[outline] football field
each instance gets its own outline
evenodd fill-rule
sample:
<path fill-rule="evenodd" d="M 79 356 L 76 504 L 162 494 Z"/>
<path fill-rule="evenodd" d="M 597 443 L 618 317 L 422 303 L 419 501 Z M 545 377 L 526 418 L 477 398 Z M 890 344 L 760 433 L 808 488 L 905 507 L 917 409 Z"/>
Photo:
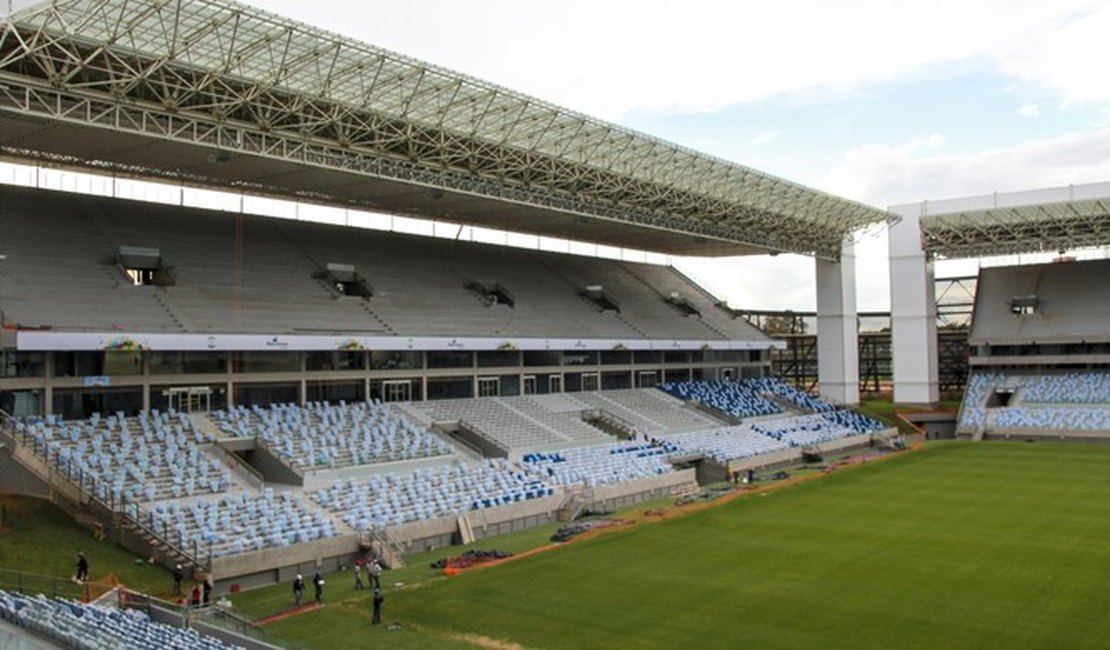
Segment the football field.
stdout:
<path fill-rule="evenodd" d="M 613 648 L 739 647 L 858 648 L 1107 647 L 1110 631 L 1106 609 L 1110 602 L 1110 446 L 994 443 L 944 443 L 762 494 L 748 495 L 724 505 L 657 523 L 638 525 L 492 567 L 386 590 L 385 623 L 398 622 L 404 629 L 369 628 L 366 592 L 352 593 L 322 610 L 271 626 L 271 639 L 305 647 L 452 646 L 471 641 L 492 647 Z M 497 539 L 477 543 L 481 548 L 497 548 Z"/>

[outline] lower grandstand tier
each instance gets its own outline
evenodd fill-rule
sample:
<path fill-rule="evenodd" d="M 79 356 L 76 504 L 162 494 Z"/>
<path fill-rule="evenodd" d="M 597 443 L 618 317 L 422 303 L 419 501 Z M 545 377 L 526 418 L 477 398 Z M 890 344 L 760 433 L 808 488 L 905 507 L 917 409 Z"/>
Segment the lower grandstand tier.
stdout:
<path fill-rule="evenodd" d="M 877 421 L 789 389 L 776 380 L 764 378 L 737 382 L 686 383 L 681 390 L 704 399 L 698 406 L 655 388 L 383 404 L 379 401 L 270 405 L 194 414 L 165 410 L 67 420 L 56 416 L 9 421 L 6 435 L 15 458 L 38 476 L 45 476 L 74 502 L 91 504 L 126 518 L 130 530 L 160 550 L 153 554 L 164 562 L 186 562 L 223 580 L 246 575 L 263 582 L 276 580 L 275 567 L 357 554 L 361 545 L 393 540 L 402 548 L 417 549 L 449 543 L 464 525 L 483 536 L 554 520 L 568 503 L 621 505 L 691 489 L 700 474 L 699 462 L 726 469 L 777 464 L 823 444 L 828 450 L 865 443 L 883 428 Z M 482 434 L 499 457 L 483 457 L 457 437 L 463 428 Z M 737 404 L 773 406 L 776 413 L 740 418 Z M 253 477 L 239 466 L 264 449 L 269 453 Z"/>
<path fill-rule="evenodd" d="M 1098 437 L 1110 437 L 1110 371 L 1100 370 L 1057 372 L 1037 372 L 1013 370 L 976 371 L 969 379 L 957 425 L 957 433 L 974 436 L 1001 435 L 1030 435 Z"/>

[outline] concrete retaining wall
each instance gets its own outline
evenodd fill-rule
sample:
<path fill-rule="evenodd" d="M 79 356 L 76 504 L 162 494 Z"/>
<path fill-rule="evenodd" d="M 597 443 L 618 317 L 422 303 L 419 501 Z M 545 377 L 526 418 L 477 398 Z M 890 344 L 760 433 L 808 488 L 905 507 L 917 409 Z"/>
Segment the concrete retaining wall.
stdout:
<path fill-rule="evenodd" d="M 256 444 L 251 451 L 245 451 L 248 463 L 257 470 L 267 482 L 272 482 L 293 485 L 303 485 L 304 481 L 303 477 L 283 462 L 262 444 Z"/>
<path fill-rule="evenodd" d="M 353 477 L 362 478 L 382 474 L 409 472 L 424 468 L 439 467 L 447 463 L 455 461 L 458 457 L 454 455 L 441 455 L 432 457 L 355 466 L 333 469 L 324 469 L 304 470 L 303 475 L 303 485 L 306 490 L 316 490 L 322 488 L 330 487 L 335 480 L 343 480 Z"/>
<path fill-rule="evenodd" d="M 50 492 L 48 485 L 40 477 L 28 470 L 13 457 L 13 446 L 10 439 L 5 435 L 0 437 L 0 443 L 3 443 L 3 449 L 0 449 L 0 492 L 27 495 L 39 497 L 48 497 Z"/>
<path fill-rule="evenodd" d="M 896 429 L 890 428 L 874 434 L 862 434 L 806 447 L 795 447 L 776 452 L 743 459 L 734 459 L 728 463 L 729 470 L 743 472 L 749 469 L 755 470 L 781 466 L 793 463 L 802 457 L 803 449 L 815 448 L 823 454 L 839 453 L 851 449 L 869 446 L 872 441 L 873 437 L 884 437 L 898 434 Z"/>
<path fill-rule="evenodd" d="M 241 588 L 277 582 L 281 569 L 290 566 L 314 566 L 319 562 L 323 567 L 325 562 L 344 563 L 347 558 L 355 558 L 359 552 L 358 534 L 350 533 L 330 539 L 288 546 L 269 548 L 231 556 L 214 558 L 211 569 L 218 585 L 239 583 Z"/>
<path fill-rule="evenodd" d="M 690 468 L 666 474 L 614 485 L 595 487 L 592 492 L 593 500 L 587 507 L 598 510 L 612 510 L 637 504 L 646 501 L 676 494 L 697 485 L 695 468 Z"/>
<path fill-rule="evenodd" d="M 1064 431 L 1048 429 L 1008 428 L 989 428 L 984 435 L 984 439 L 995 440 L 1020 440 L 1033 439 L 1047 441 L 1059 441 L 1105 443 L 1110 443 L 1110 431 Z"/>

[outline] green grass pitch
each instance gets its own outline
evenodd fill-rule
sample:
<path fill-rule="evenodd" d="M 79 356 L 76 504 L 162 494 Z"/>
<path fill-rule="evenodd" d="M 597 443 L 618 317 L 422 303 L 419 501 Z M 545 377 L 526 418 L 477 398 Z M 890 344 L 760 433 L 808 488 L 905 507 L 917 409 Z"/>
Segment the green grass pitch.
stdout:
<path fill-rule="evenodd" d="M 464 640 L 547 648 L 797 647 L 802 648 L 947 648 L 1108 647 L 1110 638 L 1110 486 L 1110 447 L 1011 443 L 945 443 L 902 455 L 683 517 L 615 532 L 498 566 L 444 579 L 413 580 L 404 588 L 387 587 L 384 621 L 401 623 L 401 632 L 369 627 L 369 593 L 337 589 L 323 610 L 271 625 L 270 639 L 300 647 L 458 647 Z M 270 597 L 261 592 L 243 596 L 258 607 Z M 388 579 L 408 575 L 402 571 L 386 573 Z M 498 539 L 477 544 L 497 548 Z M 286 585 L 269 592 L 283 595 Z"/>

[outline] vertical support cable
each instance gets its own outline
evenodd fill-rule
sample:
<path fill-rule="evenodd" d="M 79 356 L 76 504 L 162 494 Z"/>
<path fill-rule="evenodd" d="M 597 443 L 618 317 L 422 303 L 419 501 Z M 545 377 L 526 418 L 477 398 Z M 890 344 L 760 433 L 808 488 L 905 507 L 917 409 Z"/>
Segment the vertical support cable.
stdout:
<path fill-rule="evenodd" d="M 234 308 L 233 319 L 235 331 L 242 331 L 242 290 L 243 268 L 243 252 L 244 218 L 241 212 L 236 217 L 233 256 L 233 300 Z"/>

